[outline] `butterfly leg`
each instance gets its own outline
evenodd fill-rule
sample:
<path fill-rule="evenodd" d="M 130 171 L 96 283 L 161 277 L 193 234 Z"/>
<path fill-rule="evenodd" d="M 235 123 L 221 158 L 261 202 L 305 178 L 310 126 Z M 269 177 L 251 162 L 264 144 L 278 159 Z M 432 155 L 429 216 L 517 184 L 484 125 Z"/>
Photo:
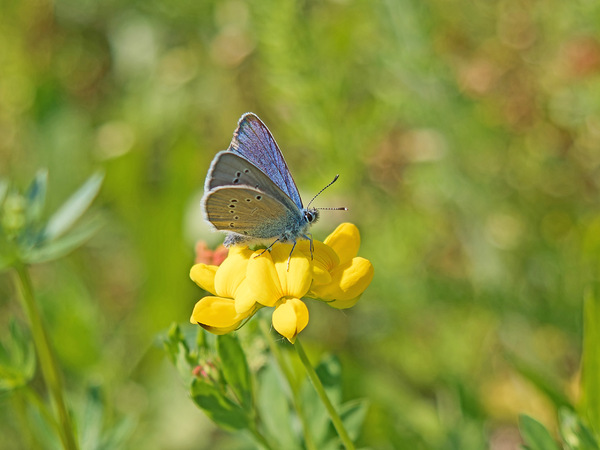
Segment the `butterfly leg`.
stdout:
<path fill-rule="evenodd" d="M 289 271 L 290 263 L 292 254 L 298 242 L 294 241 L 293 245 L 288 258 L 287 269 L 288 273 Z"/>
<path fill-rule="evenodd" d="M 274 245 L 281 240 L 279 238 L 276 240 L 263 250 L 262 252 L 255 256 L 256 257 L 260 256 L 266 252 L 266 251 L 270 251 L 273 246 Z"/>
<path fill-rule="evenodd" d="M 308 240 L 309 240 L 310 244 L 309 249 L 310 247 L 311 259 L 311 260 L 315 259 L 313 257 L 314 246 L 313 242 L 312 233 L 308 233 L 307 235 L 303 235 L 304 238 Z"/>

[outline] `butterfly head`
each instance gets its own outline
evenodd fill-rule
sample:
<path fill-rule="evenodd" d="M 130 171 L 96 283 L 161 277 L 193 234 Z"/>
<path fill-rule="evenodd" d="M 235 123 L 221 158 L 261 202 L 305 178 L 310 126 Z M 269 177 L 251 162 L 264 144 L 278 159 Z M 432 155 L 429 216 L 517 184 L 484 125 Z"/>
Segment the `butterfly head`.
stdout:
<path fill-rule="evenodd" d="M 311 224 L 316 223 L 319 217 L 319 211 L 315 208 L 308 208 L 303 211 L 304 213 L 304 218 L 306 219 L 307 223 Z"/>

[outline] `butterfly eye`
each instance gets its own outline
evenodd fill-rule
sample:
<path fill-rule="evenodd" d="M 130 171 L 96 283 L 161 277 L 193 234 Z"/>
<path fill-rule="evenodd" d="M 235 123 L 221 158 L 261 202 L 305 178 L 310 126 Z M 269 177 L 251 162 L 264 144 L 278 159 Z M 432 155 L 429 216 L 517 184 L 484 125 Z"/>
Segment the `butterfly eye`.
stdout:
<path fill-rule="evenodd" d="M 310 212 L 306 212 L 306 218 L 309 223 L 313 221 L 313 216 Z"/>

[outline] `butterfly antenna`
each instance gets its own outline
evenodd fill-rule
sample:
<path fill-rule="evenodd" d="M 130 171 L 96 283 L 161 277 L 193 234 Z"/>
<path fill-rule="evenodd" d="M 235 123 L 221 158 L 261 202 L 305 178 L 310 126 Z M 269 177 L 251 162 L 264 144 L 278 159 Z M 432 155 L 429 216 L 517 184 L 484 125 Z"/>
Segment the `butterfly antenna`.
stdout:
<path fill-rule="evenodd" d="M 318 192 L 312 199 L 308 204 L 306 207 L 308 209 L 313 202 L 320 194 L 334 183 L 336 182 L 339 177 L 339 174 L 337 174 L 332 181 Z M 316 209 L 331 210 L 346 210 L 348 209 L 344 207 L 340 207 L 338 208 L 318 208 Z"/>
<path fill-rule="evenodd" d="M 343 210 L 347 211 L 349 209 L 346 207 L 318 207 L 315 209 L 322 210 Z"/>

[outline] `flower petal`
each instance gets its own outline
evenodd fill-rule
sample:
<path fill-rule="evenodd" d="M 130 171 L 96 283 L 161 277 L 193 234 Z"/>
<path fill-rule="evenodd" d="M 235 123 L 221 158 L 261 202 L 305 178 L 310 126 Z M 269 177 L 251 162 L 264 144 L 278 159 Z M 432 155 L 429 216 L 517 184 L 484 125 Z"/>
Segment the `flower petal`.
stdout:
<path fill-rule="evenodd" d="M 352 299 L 346 300 L 336 300 L 328 302 L 327 303 L 328 305 L 337 309 L 347 309 L 353 307 L 358 301 L 362 295 L 362 294 Z"/>
<path fill-rule="evenodd" d="M 320 241 L 314 240 L 313 243 L 314 246 L 312 254 L 313 274 L 313 279 L 315 284 L 326 284 L 331 282 L 330 272 L 334 267 L 338 265 L 340 261 L 338 256 L 332 248 Z M 311 258 L 310 245 L 309 241 L 304 240 L 298 243 L 299 249 L 309 258 Z"/>
<path fill-rule="evenodd" d="M 334 249 L 339 257 L 341 263 L 348 262 L 358 254 L 358 250 L 360 246 L 360 234 L 358 229 L 354 224 L 348 223 L 342 223 L 325 239 L 324 243 Z"/>
<path fill-rule="evenodd" d="M 273 247 L 271 254 L 281 286 L 282 293 L 281 297 L 294 297 L 301 298 L 308 292 L 312 279 L 311 261 L 303 252 L 296 248 L 292 251 L 292 244 L 281 244 Z"/>
<path fill-rule="evenodd" d="M 211 328 L 209 331 L 213 332 L 222 331 L 218 334 L 226 333 L 233 330 L 238 327 L 243 320 L 251 315 L 253 311 L 243 314 L 238 314 L 235 310 L 234 300 L 215 296 L 207 296 L 198 301 L 194 308 L 189 322 Z"/>
<path fill-rule="evenodd" d="M 236 291 L 235 304 L 235 308 L 237 313 L 242 314 L 248 311 L 253 308 L 257 301 L 256 299 L 257 297 L 251 283 L 249 281 L 247 277 L 240 285 Z"/>
<path fill-rule="evenodd" d="M 193 265 L 190 271 L 190 278 L 200 287 L 206 291 L 211 293 L 216 294 L 214 282 L 216 273 L 219 268 L 218 266 L 209 265 L 202 263 Z"/>
<path fill-rule="evenodd" d="M 357 256 L 350 261 L 337 267 L 331 272 L 332 282 L 326 285 L 313 285 L 311 289 L 310 296 L 327 301 L 336 300 L 350 300 L 359 296 L 368 286 L 371 282 L 374 274 L 374 270 L 372 265 L 369 260 Z"/>
<path fill-rule="evenodd" d="M 229 298 L 234 298 L 237 289 L 245 278 L 249 260 L 253 252 L 246 247 L 238 246 L 234 246 L 229 249 L 228 256 L 219 267 L 214 279 L 215 293 L 219 296 Z"/>
<path fill-rule="evenodd" d="M 254 301 L 266 306 L 274 306 L 278 300 L 284 296 L 282 292 L 281 285 L 273 260 L 269 251 L 257 250 L 250 259 L 246 272 L 247 282 L 239 293 L 240 301 L 243 305 L 251 300 L 246 297 L 252 295 Z"/>
<path fill-rule="evenodd" d="M 309 313 L 305 303 L 296 298 L 293 298 L 282 301 L 273 312 L 272 319 L 273 326 L 277 332 L 288 339 L 292 343 L 295 341 L 296 337 L 306 326 L 309 320 Z"/>

